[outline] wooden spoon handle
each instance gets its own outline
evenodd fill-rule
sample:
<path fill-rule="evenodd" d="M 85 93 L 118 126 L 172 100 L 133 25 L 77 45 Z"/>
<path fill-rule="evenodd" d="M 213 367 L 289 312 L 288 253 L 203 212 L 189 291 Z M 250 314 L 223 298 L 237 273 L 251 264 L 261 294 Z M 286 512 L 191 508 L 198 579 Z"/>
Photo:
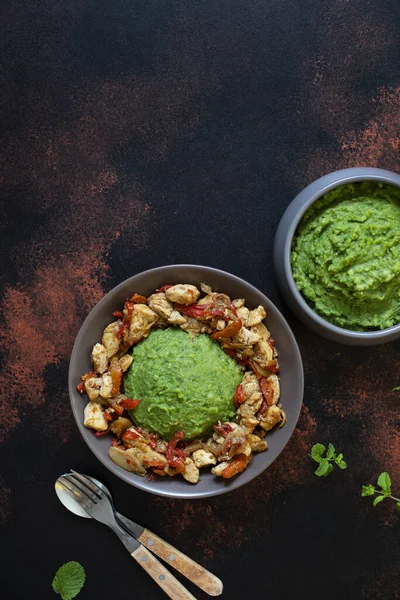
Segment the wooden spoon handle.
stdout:
<path fill-rule="evenodd" d="M 217 596 L 221 594 L 223 590 L 223 585 L 221 580 L 190 558 L 150 531 L 145 529 L 138 539 L 138 541 L 148 548 L 154 553 L 204 591 L 211 596 Z"/>
<path fill-rule="evenodd" d="M 164 591 L 172 600 L 196 600 L 194 596 L 150 553 L 147 549 L 140 545 L 131 555 L 137 562 L 153 579 Z"/>

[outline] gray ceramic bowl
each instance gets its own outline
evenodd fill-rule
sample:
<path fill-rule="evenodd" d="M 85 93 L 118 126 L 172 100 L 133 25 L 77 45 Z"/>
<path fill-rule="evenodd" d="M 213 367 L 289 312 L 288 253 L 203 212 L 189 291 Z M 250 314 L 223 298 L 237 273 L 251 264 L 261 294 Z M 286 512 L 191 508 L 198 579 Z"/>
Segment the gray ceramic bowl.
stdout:
<path fill-rule="evenodd" d="M 324 176 L 313 182 L 297 195 L 288 207 L 282 217 L 277 229 L 274 244 L 274 267 L 279 287 L 287 303 L 298 317 L 309 327 L 317 333 L 330 340 L 344 344 L 362 346 L 382 344 L 400 338 L 400 324 L 384 330 L 368 332 L 359 332 L 341 328 L 330 323 L 314 312 L 297 289 L 292 273 L 290 256 L 293 236 L 302 217 L 310 206 L 323 195 L 334 188 L 344 184 L 360 181 L 370 181 L 381 182 L 395 186 L 400 188 L 400 175 L 389 171 L 374 168 L 356 167 L 337 171 Z"/>
<path fill-rule="evenodd" d="M 302 404 L 303 390 L 303 371 L 301 358 L 296 341 L 287 323 L 279 311 L 263 294 L 250 284 L 233 275 L 213 268 L 191 265 L 171 265 L 157 268 L 138 274 L 123 282 L 107 294 L 92 310 L 80 329 L 72 351 L 69 372 L 69 391 L 73 413 L 79 429 L 86 443 L 99 460 L 113 473 L 128 483 L 148 492 L 169 497 L 190 499 L 218 495 L 236 489 L 260 474 L 276 459 L 287 443 L 292 434 L 297 422 Z M 201 473 L 201 481 L 194 486 L 180 478 L 159 477 L 150 482 L 146 479 L 124 470 L 112 462 L 108 454 L 111 439 L 107 436 L 97 438 L 92 431 L 83 427 L 83 410 L 87 399 L 82 397 L 75 389 L 81 374 L 91 370 L 90 356 L 93 345 L 101 339 L 103 329 L 112 319 L 112 312 L 119 309 L 127 298 L 135 292 L 149 296 L 155 289 L 167 284 L 183 283 L 198 285 L 202 282 L 206 282 L 212 286 L 214 290 L 224 292 L 233 297 L 244 297 L 249 307 L 264 305 L 267 311 L 267 322 L 279 352 L 281 387 L 281 400 L 287 415 L 287 422 L 283 428 L 275 430 L 267 436 L 269 447 L 268 451 L 256 455 L 247 469 L 236 477 L 229 480 L 218 478 L 205 470 Z"/>

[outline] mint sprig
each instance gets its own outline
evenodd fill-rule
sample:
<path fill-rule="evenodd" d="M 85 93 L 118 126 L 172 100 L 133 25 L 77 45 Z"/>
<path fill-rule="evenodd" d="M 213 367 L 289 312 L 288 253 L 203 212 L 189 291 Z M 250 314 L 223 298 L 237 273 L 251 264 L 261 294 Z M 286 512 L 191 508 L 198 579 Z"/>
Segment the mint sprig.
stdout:
<path fill-rule="evenodd" d="M 54 592 L 61 595 L 62 600 L 71 600 L 77 596 L 84 585 L 85 579 L 85 572 L 82 566 L 78 562 L 70 561 L 61 566 L 57 571 L 53 580 L 52 585 Z"/>
<path fill-rule="evenodd" d="M 327 449 L 322 443 L 316 443 L 311 450 L 311 458 L 320 465 L 318 467 L 314 474 L 320 477 L 325 477 L 334 470 L 334 463 L 341 469 L 347 469 L 347 463 L 343 459 L 343 453 L 337 454 L 334 446 L 330 442 Z"/>
<path fill-rule="evenodd" d="M 396 387 L 395 387 L 391 390 L 394 391 L 400 391 L 400 386 Z"/>
<path fill-rule="evenodd" d="M 371 484 L 367 485 L 363 485 L 361 491 L 361 496 L 366 497 L 376 495 L 373 502 L 373 506 L 375 506 L 384 500 L 388 498 L 392 499 L 396 502 L 395 509 L 400 512 L 400 499 L 392 495 L 391 488 L 391 478 L 387 472 L 384 472 L 379 475 L 377 482 L 379 489 L 377 489 Z"/>

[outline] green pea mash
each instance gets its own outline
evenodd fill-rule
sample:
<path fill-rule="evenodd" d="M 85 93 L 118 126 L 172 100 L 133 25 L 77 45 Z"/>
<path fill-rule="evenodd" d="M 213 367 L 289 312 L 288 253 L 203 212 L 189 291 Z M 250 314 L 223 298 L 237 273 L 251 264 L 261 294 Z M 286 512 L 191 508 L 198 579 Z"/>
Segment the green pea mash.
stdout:
<path fill-rule="evenodd" d="M 159 433 L 163 438 L 169 440 L 178 430 L 184 430 L 186 439 L 202 437 L 210 433 L 215 422 L 233 419 L 235 412 L 233 397 L 237 386 L 241 381 L 243 374 L 236 362 L 221 349 L 220 345 L 212 340 L 205 334 L 193 337 L 182 329 L 170 328 L 163 330 L 156 330 L 133 348 L 133 361 L 124 378 L 124 391 L 128 397 L 142 400 L 136 410 L 129 413 L 136 424 L 147 430 Z"/>
<path fill-rule="evenodd" d="M 319 200 L 313 204 L 303 217 L 294 236 L 291 258 L 293 276 L 297 287 L 311 307 L 321 316 L 330 322 L 341 327 L 359 331 L 377 330 L 392 327 L 400 322 L 400 189 L 382 183 L 360 182 L 338 187 L 327 193 Z"/>

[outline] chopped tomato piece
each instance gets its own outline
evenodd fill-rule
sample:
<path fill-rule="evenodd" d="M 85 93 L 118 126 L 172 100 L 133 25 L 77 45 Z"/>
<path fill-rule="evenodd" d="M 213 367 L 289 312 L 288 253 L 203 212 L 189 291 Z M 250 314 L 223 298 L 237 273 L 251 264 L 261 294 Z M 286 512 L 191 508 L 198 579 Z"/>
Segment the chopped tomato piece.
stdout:
<path fill-rule="evenodd" d="M 270 384 L 265 377 L 261 377 L 260 380 L 260 384 L 263 396 L 266 403 L 269 407 L 272 404 L 271 399 L 271 386 Z"/>
<path fill-rule="evenodd" d="M 143 460 L 146 466 L 153 467 L 159 469 L 164 469 L 166 465 L 165 463 L 159 460 L 149 460 L 144 457 Z"/>
<path fill-rule="evenodd" d="M 275 344 L 275 340 L 272 338 L 270 338 L 268 342 L 268 343 L 272 350 L 273 348 L 274 350 Z"/>
<path fill-rule="evenodd" d="M 178 468 L 183 465 L 183 461 L 185 457 L 183 451 L 176 447 L 178 442 L 184 438 L 186 434 L 182 431 L 177 431 L 168 443 L 166 451 L 166 456 L 169 466 L 174 468 Z"/>
<path fill-rule="evenodd" d="M 120 311 L 115 311 L 112 313 L 114 317 L 121 319 L 123 319 L 123 313 Z"/>
<path fill-rule="evenodd" d="M 244 454 L 240 454 L 235 457 L 227 467 L 222 471 L 221 476 L 224 478 L 230 478 L 237 474 L 241 472 L 246 468 L 250 461 L 250 457 L 249 457 Z"/>
<path fill-rule="evenodd" d="M 87 380 L 96 376 L 96 373 L 93 371 L 91 371 L 81 376 L 81 379 L 84 383 Z"/>
<path fill-rule="evenodd" d="M 100 437 L 106 435 L 109 431 L 108 429 L 104 431 L 96 431 L 95 434 L 96 437 Z"/>
<path fill-rule="evenodd" d="M 147 302 L 147 298 L 144 296 L 139 294 L 135 294 L 130 298 L 130 302 L 132 302 L 136 304 L 146 304 Z"/>
<path fill-rule="evenodd" d="M 223 330 L 214 332 L 210 337 L 212 338 L 210 339 L 223 339 L 235 336 L 240 330 L 242 326 L 242 322 L 241 319 L 238 319 L 234 321 L 224 329 Z"/>
<path fill-rule="evenodd" d="M 139 405 L 140 404 L 140 400 L 130 399 L 128 398 L 121 401 L 120 404 L 122 407 L 128 410 L 132 410 L 136 409 Z"/>
<path fill-rule="evenodd" d="M 119 393 L 123 374 L 123 370 L 121 364 L 117 358 L 112 358 L 110 365 L 110 372 L 112 380 L 112 385 L 111 396 L 115 396 Z"/>
<path fill-rule="evenodd" d="M 81 394 L 83 394 L 85 388 L 84 387 L 84 383 L 83 381 L 79 383 L 76 387 L 77 391 Z"/>
<path fill-rule="evenodd" d="M 236 389 L 236 391 L 234 397 L 234 404 L 237 409 L 246 399 L 246 397 L 243 390 L 243 385 L 239 384 Z"/>
<path fill-rule="evenodd" d="M 140 434 L 135 431 L 127 429 L 123 434 L 122 437 L 123 442 L 124 441 L 133 441 L 138 439 L 141 437 Z"/>
<path fill-rule="evenodd" d="M 118 338 L 122 338 L 124 331 L 130 327 L 130 324 L 133 310 L 134 310 L 135 303 L 130 301 L 126 301 L 128 302 L 125 302 L 124 307 L 127 311 L 127 313 L 123 320 L 120 324 L 118 329 L 116 333 L 116 337 Z"/>
<path fill-rule="evenodd" d="M 113 437 L 111 444 L 114 447 L 119 447 L 120 445 L 120 443 L 118 439 L 114 438 Z"/>
<path fill-rule="evenodd" d="M 168 289 L 174 286 L 171 285 L 165 285 L 155 291 L 157 291 L 157 293 L 161 293 L 166 291 Z"/>
<path fill-rule="evenodd" d="M 214 430 L 219 433 L 224 437 L 226 437 L 228 434 L 229 433 L 235 429 L 228 423 L 225 423 L 221 425 L 214 425 Z"/>
<path fill-rule="evenodd" d="M 113 417 L 111 413 L 109 412 L 105 412 L 104 415 L 104 417 L 106 421 L 110 421 L 113 420 Z"/>

